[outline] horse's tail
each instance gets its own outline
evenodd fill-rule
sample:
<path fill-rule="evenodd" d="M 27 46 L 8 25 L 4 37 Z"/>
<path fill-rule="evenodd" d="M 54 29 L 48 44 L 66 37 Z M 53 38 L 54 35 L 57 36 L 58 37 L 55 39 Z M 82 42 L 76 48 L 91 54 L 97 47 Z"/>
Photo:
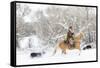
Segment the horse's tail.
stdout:
<path fill-rule="evenodd" d="M 54 49 L 52 56 L 56 54 L 58 46 L 57 45 Z"/>

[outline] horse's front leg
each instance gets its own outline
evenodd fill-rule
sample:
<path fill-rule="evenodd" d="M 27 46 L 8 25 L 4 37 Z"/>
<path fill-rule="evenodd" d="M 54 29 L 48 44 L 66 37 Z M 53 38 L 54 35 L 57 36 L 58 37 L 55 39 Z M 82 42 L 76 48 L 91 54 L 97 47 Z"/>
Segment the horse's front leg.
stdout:
<path fill-rule="evenodd" d="M 62 50 L 62 54 L 66 54 L 66 50 Z"/>
<path fill-rule="evenodd" d="M 79 55 L 80 57 L 81 50 L 79 47 Z"/>
<path fill-rule="evenodd" d="M 81 53 L 81 49 L 79 48 L 77 48 L 78 52 L 77 50 L 79 57 Z"/>
<path fill-rule="evenodd" d="M 66 50 L 64 50 L 64 54 L 66 54 Z"/>

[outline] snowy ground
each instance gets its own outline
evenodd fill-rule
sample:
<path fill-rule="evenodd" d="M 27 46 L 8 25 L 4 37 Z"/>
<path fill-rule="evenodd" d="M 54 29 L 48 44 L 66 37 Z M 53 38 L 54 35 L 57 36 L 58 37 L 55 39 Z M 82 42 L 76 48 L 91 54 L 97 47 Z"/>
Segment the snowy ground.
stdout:
<path fill-rule="evenodd" d="M 63 54 L 61 53 L 61 49 L 58 49 L 56 53 L 53 55 L 54 51 L 55 48 L 50 45 L 44 46 L 41 44 L 39 38 L 36 36 L 32 36 L 30 37 L 26 37 L 21 40 L 19 44 L 21 46 L 19 47 L 23 49 L 19 50 L 21 49 L 17 49 L 16 53 L 17 51 L 16 58 L 17 60 L 16 61 L 17 65 L 23 65 L 36 64 L 40 64 L 51 63 L 55 63 L 68 62 L 72 62 L 83 61 L 87 61 L 96 60 L 96 49 L 94 48 L 85 50 L 81 50 L 79 53 L 79 50 L 76 49 L 67 51 L 66 50 L 67 54 Z M 43 51 L 46 53 L 41 55 L 43 56 L 37 57 L 32 58 L 30 55 L 31 53 L 38 52 L 42 53 Z M 32 48 L 29 48 L 29 44 L 30 46 Z"/>
<path fill-rule="evenodd" d="M 79 51 L 77 50 L 73 50 L 67 51 L 69 52 L 65 55 L 60 53 L 62 52 L 60 50 L 58 51 L 57 52 L 54 56 L 53 54 L 52 56 L 53 52 L 52 48 L 50 49 L 45 53 L 47 54 L 45 54 L 40 57 L 36 57 L 32 58 L 30 57 L 30 53 L 32 53 L 32 51 L 30 50 L 19 51 L 18 49 L 17 53 L 16 57 L 17 55 L 17 65 L 23 65 L 34 64 L 38 64 L 53 63 L 68 62 L 72 62 L 83 61 L 87 61 L 96 60 L 96 49 L 81 50 L 80 54 L 79 56 Z"/>

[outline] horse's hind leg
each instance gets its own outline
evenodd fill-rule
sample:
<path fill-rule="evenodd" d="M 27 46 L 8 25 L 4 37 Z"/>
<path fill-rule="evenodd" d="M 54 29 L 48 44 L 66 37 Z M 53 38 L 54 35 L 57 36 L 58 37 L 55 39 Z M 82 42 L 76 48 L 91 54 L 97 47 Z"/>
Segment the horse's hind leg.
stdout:
<path fill-rule="evenodd" d="M 79 55 L 80 57 L 81 50 L 79 48 Z"/>
<path fill-rule="evenodd" d="M 81 51 L 82 50 L 78 49 L 79 54 L 78 55 L 80 56 Z"/>
<path fill-rule="evenodd" d="M 64 54 L 64 50 L 62 50 L 62 54 Z"/>
<path fill-rule="evenodd" d="M 64 54 L 66 54 L 66 50 L 64 50 Z"/>
<path fill-rule="evenodd" d="M 66 50 L 62 50 L 62 54 L 66 54 Z"/>

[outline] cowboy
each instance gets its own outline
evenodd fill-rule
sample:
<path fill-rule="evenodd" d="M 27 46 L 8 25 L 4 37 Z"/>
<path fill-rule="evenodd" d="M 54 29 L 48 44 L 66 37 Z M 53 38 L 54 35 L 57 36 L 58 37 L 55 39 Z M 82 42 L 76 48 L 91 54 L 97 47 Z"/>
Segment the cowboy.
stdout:
<path fill-rule="evenodd" d="M 71 25 L 68 30 L 67 35 L 66 43 L 70 45 L 69 47 L 73 47 L 74 45 L 74 31 Z"/>

